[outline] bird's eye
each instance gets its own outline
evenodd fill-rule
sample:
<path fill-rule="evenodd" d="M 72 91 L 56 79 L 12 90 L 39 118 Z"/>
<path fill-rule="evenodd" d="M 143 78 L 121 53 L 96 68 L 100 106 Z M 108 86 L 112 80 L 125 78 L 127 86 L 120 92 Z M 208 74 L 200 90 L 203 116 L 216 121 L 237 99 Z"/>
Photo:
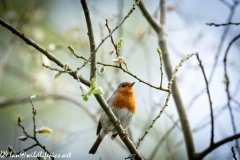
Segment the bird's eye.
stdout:
<path fill-rule="evenodd" d="M 125 87 L 125 84 L 123 82 L 122 87 Z"/>

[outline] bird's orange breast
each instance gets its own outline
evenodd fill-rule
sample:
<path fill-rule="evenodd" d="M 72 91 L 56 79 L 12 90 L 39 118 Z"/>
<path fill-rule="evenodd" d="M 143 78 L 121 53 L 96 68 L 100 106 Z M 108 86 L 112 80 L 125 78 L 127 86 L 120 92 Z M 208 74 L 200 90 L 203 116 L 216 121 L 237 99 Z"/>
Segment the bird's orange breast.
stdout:
<path fill-rule="evenodd" d="M 116 96 L 113 100 L 113 106 L 120 109 L 125 108 L 126 108 L 131 112 L 134 114 L 136 110 L 136 105 L 134 97 L 134 93 L 132 89 L 126 88 L 127 89 L 122 89 L 118 91 Z"/>

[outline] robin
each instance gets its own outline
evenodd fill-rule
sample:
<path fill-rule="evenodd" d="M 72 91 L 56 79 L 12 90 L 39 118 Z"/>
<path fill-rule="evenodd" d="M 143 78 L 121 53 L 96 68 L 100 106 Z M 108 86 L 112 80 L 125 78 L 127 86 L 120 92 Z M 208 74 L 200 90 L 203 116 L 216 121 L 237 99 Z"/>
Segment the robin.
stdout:
<path fill-rule="evenodd" d="M 124 82 L 119 85 L 117 89 L 109 99 L 107 102 L 110 107 L 120 123 L 124 129 L 127 129 L 131 122 L 133 121 L 136 108 L 134 96 L 134 93 L 133 86 L 135 82 L 131 83 L 132 82 Z M 111 139 L 114 140 L 117 136 L 118 135 L 112 123 L 109 119 L 105 112 L 102 111 L 98 124 L 97 131 L 96 133 L 98 136 L 95 142 L 89 152 L 89 154 L 95 154 L 100 144 L 106 135 L 110 132 L 112 132 L 112 134 Z"/>

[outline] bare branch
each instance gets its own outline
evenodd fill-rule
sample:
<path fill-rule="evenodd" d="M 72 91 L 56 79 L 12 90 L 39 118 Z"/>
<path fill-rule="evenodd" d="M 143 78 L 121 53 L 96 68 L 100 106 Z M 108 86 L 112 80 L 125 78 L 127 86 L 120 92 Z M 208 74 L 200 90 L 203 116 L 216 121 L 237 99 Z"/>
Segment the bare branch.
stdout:
<path fill-rule="evenodd" d="M 35 42 L 31 39 L 26 36 L 22 33 L 7 23 L 5 22 L 1 19 L 0 20 L 0 24 L 4 27 L 11 31 L 11 32 L 19 37 L 23 40 L 29 45 L 33 46 L 36 49 L 42 53 L 50 60 L 54 62 L 59 66 L 63 68 L 64 67 L 64 63 L 63 63 L 56 57 L 48 51 Z M 91 82 L 87 80 L 80 76 L 79 79 L 80 77 L 81 82 L 88 86 L 90 86 Z M 77 77 L 76 75 L 69 67 L 68 71 L 72 71 L 73 72 L 69 72 L 70 75 L 75 79 L 77 79 Z"/>
<path fill-rule="evenodd" d="M 161 90 L 167 92 L 169 92 L 169 89 L 162 88 L 160 87 L 154 86 L 151 84 L 147 82 L 146 82 L 139 78 L 135 75 L 133 74 L 129 71 L 128 71 L 125 69 L 121 67 L 116 65 L 106 64 L 99 62 L 96 63 L 99 64 L 100 64 L 104 66 L 108 66 L 121 69 L 124 73 L 125 72 L 133 77 L 138 80 L 140 81 L 138 82 L 141 82 L 153 88 Z"/>
<path fill-rule="evenodd" d="M 202 61 L 200 59 L 198 54 L 196 54 L 197 60 L 199 61 L 199 65 L 202 71 L 204 78 L 206 86 L 208 98 L 209 100 L 210 109 L 211 123 L 211 133 L 210 146 L 212 146 L 214 142 L 214 121 L 213 110 L 211 98 L 210 93 L 209 87 L 206 75 L 204 69 L 203 64 L 202 66 Z"/>
<path fill-rule="evenodd" d="M 235 25 L 237 25 L 235 26 L 240 25 L 240 23 L 234 23 L 230 22 L 228 23 L 219 24 L 213 23 L 206 23 L 206 25 L 218 27 L 221 26 Z"/>
<path fill-rule="evenodd" d="M 163 60 L 162 56 L 163 55 L 159 56 L 160 62 L 160 76 L 161 74 L 160 79 L 160 88 L 162 88 L 162 84 L 163 76 L 162 63 L 162 58 Z"/>
<path fill-rule="evenodd" d="M 232 112 L 231 101 L 231 97 L 229 89 L 230 80 L 229 79 L 227 69 L 227 57 L 229 50 L 231 46 L 236 40 L 240 38 L 240 34 L 233 39 L 232 40 L 229 44 L 227 48 L 225 53 L 223 63 L 224 61 L 224 69 L 225 75 L 224 73 L 225 77 L 226 87 L 227 99 L 227 103 L 229 110 L 230 115 L 233 129 L 235 135 L 237 131 L 236 132 L 236 127 L 233 114 Z M 238 143 L 236 139 L 236 148 L 239 149 Z"/>
<path fill-rule="evenodd" d="M 96 78 L 96 52 L 94 52 L 95 48 L 94 34 L 93 33 L 91 20 L 90 15 L 90 13 L 85 0 L 81 0 L 82 7 L 84 11 L 86 21 L 88 32 L 89 41 L 90 45 L 90 51 L 92 54 L 90 55 L 91 59 L 90 62 L 91 60 L 91 66 L 90 79 L 95 78 Z M 87 62 L 86 60 L 85 64 Z"/>
<path fill-rule="evenodd" d="M 120 55 L 119 52 L 119 48 L 118 50 L 117 46 L 114 41 L 112 35 L 111 36 L 110 35 L 111 41 L 115 49 L 117 57 L 121 56 Z M 106 18 L 106 22 L 105 25 L 107 28 L 109 32 L 110 34 L 111 32 L 111 30 L 108 25 L 108 21 Z M 128 68 L 126 62 L 123 62 L 123 63 L 125 66 L 128 71 Z M 120 63 L 120 67 L 123 67 L 121 65 Z"/>
<path fill-rule="evenodd" d="M 235 150 L 234 152 L 234 147 L 231 148 L 231 149 L 233 156 L 234 160 L 237 160 Z"/>
<path fill-rule="evenodd" d="M 215 143 L 210 147 L 209 147 L 200 153 L 195 154 L 194 158 L 192 159 L 195 160 L 201 160 L 209 153 L 213 150 L 226 143 L 233 140 L 240 138 L 240 133 L 238 134 L 236 134 L 232 136 L 226 138 Z"/>

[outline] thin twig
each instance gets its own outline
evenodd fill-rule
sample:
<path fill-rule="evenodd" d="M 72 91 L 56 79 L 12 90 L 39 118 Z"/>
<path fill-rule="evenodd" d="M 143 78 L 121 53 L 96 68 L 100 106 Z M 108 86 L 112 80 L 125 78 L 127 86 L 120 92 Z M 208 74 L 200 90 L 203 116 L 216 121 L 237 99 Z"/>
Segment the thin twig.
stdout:
<path fill-rule="evenodd" d="M 240 25 L 240 23 L 234 23 L 230 22 L 228 23 L 219 24 L 213 23 L 206 23 L 206 25 L 218 27 L 221 26 L 235 25 L 237 25 L 235 26 Z"/>
<path fill-rule="evenodd" d="M 138 82 L 141 82 L 153 88 L 157 89 L 167 92 L 171 91 L 168 89 L 163 88 L 155 86 L 154 86 L 151 84 L 147 82 L 146 82 L 139 78 L 135 75 L 133 74 L 129 71 L 128 71 L 125 69 L 119 66 L 115 65 L 107 64 L 99 62 L 96 63 L 99 64 L 100 64 L 104 66 L 107 66 L 121 69 L 124 73 L 125 72 L 133 77 L 138 80 L 140 81 Z"/>
<path fill-rule="evenodd" d="M 42 65 L 42 66 L 53 71 L 57 71 L 63 73 L 72 73 L 72 71 L 67 71 L 61 70 L 57 68 L 53 68 L 44 64 L 43 62 Z"/>
<path fill-rule="evenodd" d="M 234 152 L 234 147 L 231 148 L 231 149 L 233 156 L 234 160 L 237 160 L 235 150 Z"/>
<path fill-rule="evenodd" d="M 137 148 L 139 147 L 141 142 L 149 132 L 149 130 L 153 127 L 154 123 L 158 120 L 165 109 L 168 105 L 168 104 L 170 97 L 171 93 L 172 92 L 168 92 L 167 98 L 166 98 L 164 106 L 162 108 L 159 113 L 152 121 L 152 122 L 147 129 L 141 138 L 140 137 L 136 147 Z M 176 67 L 174 71 L 168 84 L 168 90 L 170 90 L 171 91 L 172 85 L 175 79 L 176 74 L 178 70 L 186 60 L 187 60 L 194 55 L 198 53 L 193 53 L 186 56 L 186 57 L 182 59 Z"/>
<path fill-rule="evenodd" d="M 227 48 L 225 53 L 223 63 L 224 61 L 224 67 L 226 86 L 227 99 L 227 103 L 229 110 L 230 115 L 233 129 L 234 133 L 235 135 L 237 131 L 236 132 L 236 128 L 234 118 L 232 111 L 231 102 L 231 97 L 229 89 L 229 85 L 230 83 L 227 70 L 227 57 L 229 50 L 231 46 L 236 40 L 240 38 L 240 34 L 237 36 L 233 39 L 232 39 Z M 239 151 L 238 141 L 236 139 L 236 147 Z"/>
<path fill-rule="evenodd" d="M 87 59 L 82 56 L 77 55 L 77 54 L 73 52 L 70 54 L 73 54 L 76 58 L 83 59 L 86 63 Z"/>
<path fill-rule="evenodd" d="M 211 98 L 210 93 L 208 81 L 205 73 L 204 68 L 202 64 L 202 60 L 201 62 L 200 58 L 198 54 L 196 54 L 197 59 L 199 63 L 200 68 L 201 68 L 204 78 L 206 86 L 208 98 L 209 100 L 210 109 L 211 123 L 211 134 L 210 145 L 211 147 L 214 143 L 214 121 L 213 110 Z"/>
<path fill-rule="evenodd" d="M 112 35 L 110 37 L 112 43 L 114 47 L 116 52 L 115 52 L 118 58 L 120 56 L 117 46 L 114 41 Z M 108 25 L 108 21 L 106 18 L 105 22 L 106 21 L 105 25 L 107 28 L 109 33 L 111 33 L 111 30 L 109 26 Z"/>
<path fill-rule="evenodd" d="M 117 57 L 121 56 L 119 52 L 119 48 L 118 50 L 117 46 L 114 41 L 112 35 L 111 36 L 110 35 L 111 41 L 115 49 Z M 108 21 L 106 18 L 106 22 L 105 25 L 107 28 L 109 32 L 110 34 L 111 32 L 111 30 L 108 25 Z M 123 64 L 125 65 L 127 72 L 128 70 L 128 68 L 126 63 L 124 60 Z M 120 63 L 119 65 L 121 67 L 122 67 Z"/>
<path fill-rule="evenodd" d="M 35 121 L 36 111 L 37 113 L 36 109 L 35 109 L 31 99 L 30 97 L 30 102 L 32 107 L 33 121 L 33 128 L 34 138 L 36 138 L 36 123 Z"/>
<path fill-rule="evenodd" d="M 160 88 L 162 88 L 162 84 L 163 76 L 162 63 L 162 56 L 163 55 L 159 56 L 160 62 L 160 76 L 161 74 L 160 79 Z"/>

